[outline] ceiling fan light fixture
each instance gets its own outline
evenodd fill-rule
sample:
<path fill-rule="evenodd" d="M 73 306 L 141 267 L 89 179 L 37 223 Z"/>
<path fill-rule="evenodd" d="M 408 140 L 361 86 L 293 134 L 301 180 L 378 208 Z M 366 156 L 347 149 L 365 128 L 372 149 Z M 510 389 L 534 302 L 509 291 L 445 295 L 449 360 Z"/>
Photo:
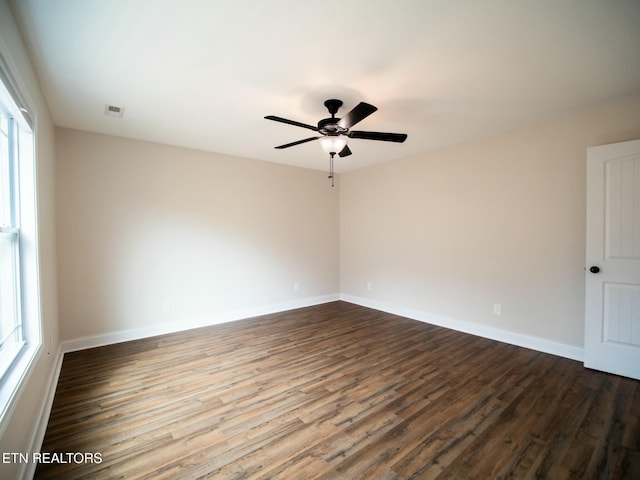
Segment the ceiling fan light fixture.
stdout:
<path fill-rule="evenodd" d="M 325 152 L 331 154 L 335 154 L 341 152 L 347 144 L 348 137 L 344 135 L 327 135 L 320 138 L 319 141 L 321 146 Z"/>

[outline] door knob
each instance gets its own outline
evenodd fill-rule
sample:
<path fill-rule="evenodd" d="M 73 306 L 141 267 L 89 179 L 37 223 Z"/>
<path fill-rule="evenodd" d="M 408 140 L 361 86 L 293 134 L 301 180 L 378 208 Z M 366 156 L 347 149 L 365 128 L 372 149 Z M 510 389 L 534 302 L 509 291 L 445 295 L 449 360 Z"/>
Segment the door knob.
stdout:
<path fill-rule="evenodd" d="M 589 269 L 590 272 L 596 274 L 600 272 L 600 268 L 597 266 L 591 266 Z"/>

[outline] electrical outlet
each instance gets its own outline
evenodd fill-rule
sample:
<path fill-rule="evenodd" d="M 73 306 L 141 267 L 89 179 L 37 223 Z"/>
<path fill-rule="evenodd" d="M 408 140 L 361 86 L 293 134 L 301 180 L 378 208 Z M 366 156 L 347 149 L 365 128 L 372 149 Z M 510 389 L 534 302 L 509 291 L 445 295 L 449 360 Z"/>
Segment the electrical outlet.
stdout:
<path fill-rule="evenodd" d="M 368 281 L 366 286 L 368 291 L 372 290 L 372 288 L 373 286 L 371 281 Z"/>
<path fill-rule="evenodd" d="M 501 315 L 502 307 L 502 305 L 500 304 L 494 304 L 493 307 L 493 314 L 497 315 Z"/>
<path fill-rule="evenodd" d="M 300 288 L 300 283 L 296 281 L 293 285 L 293 289 L 294 291 L 298 291 Z"/>

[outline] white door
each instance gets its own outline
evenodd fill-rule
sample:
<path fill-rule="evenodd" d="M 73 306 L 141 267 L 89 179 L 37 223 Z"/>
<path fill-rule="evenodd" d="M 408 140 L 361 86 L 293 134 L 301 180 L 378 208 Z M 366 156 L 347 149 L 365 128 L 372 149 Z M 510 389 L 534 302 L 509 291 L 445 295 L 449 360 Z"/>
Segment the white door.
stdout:
<path fill-rule="evenodd" d="M 587 153 L 587 193 L 586 310 L 584 362 L 586 367 L 634 378 L 640 380 L 640 140 L 588 148 Z"/>

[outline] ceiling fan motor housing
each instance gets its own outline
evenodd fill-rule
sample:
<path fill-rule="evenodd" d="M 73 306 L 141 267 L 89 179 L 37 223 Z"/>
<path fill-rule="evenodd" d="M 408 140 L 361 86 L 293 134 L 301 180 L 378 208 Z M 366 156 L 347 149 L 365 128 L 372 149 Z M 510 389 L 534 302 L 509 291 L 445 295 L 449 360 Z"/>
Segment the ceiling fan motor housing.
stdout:
<path fill-rule="evenodd" d="M 318 122 L 318 129 L 321 134 L 331 136 L 345 134 L 348 132 L 348 128 L 341 127 L 337 124 L 341 119 L 334 116 L 343 104 L 342 100 L 336 99 L 328 99 L 323 103 L 328 110 L 332 117 L 323 119 Z"/>
<path fill-rule="evenodd" d="M 336 135 L 345 134 L 348 132 L 348 128 L 345 128 L 338 125 L 340 118 L 334 118 L 327 118 L 323 119 L 318 122 L 318 128 L 319 132 L 325 135 Z"/>

